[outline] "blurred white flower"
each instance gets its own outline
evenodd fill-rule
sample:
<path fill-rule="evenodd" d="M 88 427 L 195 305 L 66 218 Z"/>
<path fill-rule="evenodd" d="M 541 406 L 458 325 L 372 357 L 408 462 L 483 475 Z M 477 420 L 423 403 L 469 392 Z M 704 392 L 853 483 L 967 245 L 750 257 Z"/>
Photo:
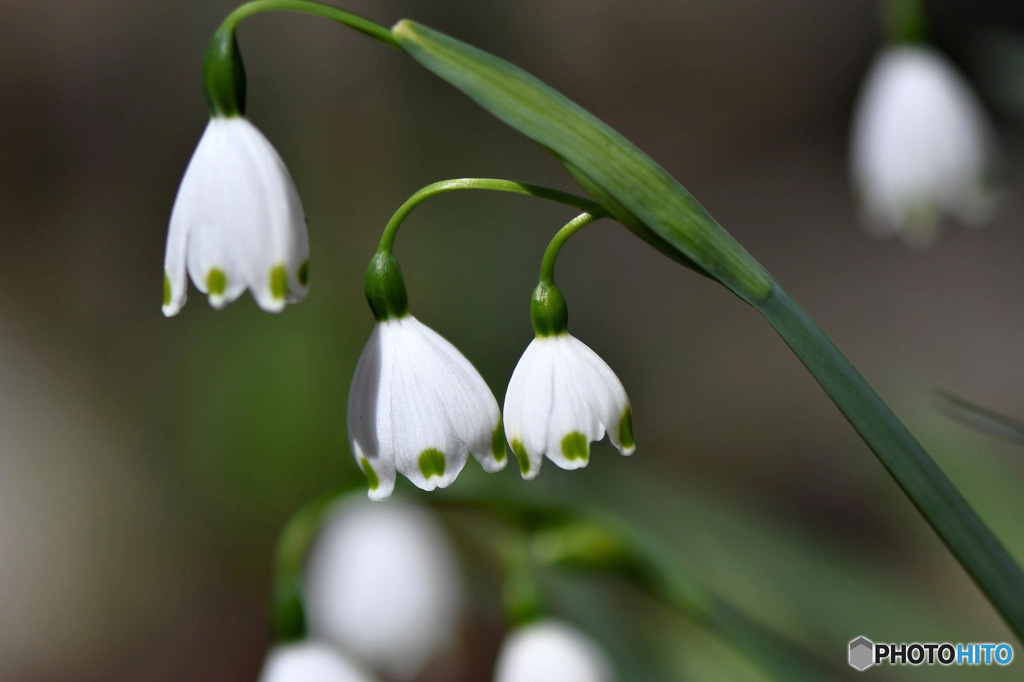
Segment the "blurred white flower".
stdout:
<path fill-rule="evenodd" d="M 374 682 L 372 678 L 364 673 L 327 645 L 315 642 L 304 642 L 296 644 L 277 646 L 269 653 L 259 680 L 263 682 Z"/>
<path fill-rule="evenodd" d="M 945 57 L 931 48 L 916 45 L 902 45 L 885 48 L 877 58 L 867 78 L 854 112 L 851 149 L 851 170 L 853 186 L 863 204 L 870 229 L 883 236 L 898 234 L 913 245 L 925 246 L 934 240 L 941 217 L 949 213 L 970 224 L 979 224 L 991 214 L 993 199 L 986 186 L 992 167 L 991 135 L 988 120 L 971 88 Z"/>
<path fill-rule="evenodd" d="M 305 600 L 310 637 L 334 643 L 380 673 L 400 679 L 412 678 L 434 655 L 454 641 L 462 600 L 462 581 L 456 556 L 446 535 L 428 510 L 397 502 L 382 505 L 351 498 L 337 506 L 309 553 L 305 573 Z"/>
<path fill-rule="evenodd" d="M 608 365 L 590 348 L 567 332 L 555 335 L 539 336 L 532 341 L 517 364 L 508 386 L 503 412 L 506 434 L 519 462 L 523 479 L 532 479 L 538 474 L 545 455 L 564 470 L 585 467 L 589 461 L 589 444 L 602 438 L 607 429 L 609 439 L 623 455 L 631 455 L 635 449 L 630 403 L 622 384 Z"/>
<path fill-rule="evenodd" d="M 273 146 L 246 117 L 215 117 L 211 119 L 193 155 L 181 183 L 171 216 L 166 248 L 163 313 L 168 316 L 176 315 L 185 303 L 187 290 L 186 269 L 197 289 L 208 295 L 211 305 L 219 309 L 239 297 L 247 287 L 263 310 L 280 313 L 286 302 L 298 302 L 307 292 L 308 264 L 308 236 L 301 202 L 289 173 Z"/>
<path fill-rule="evenodd" d="M 380 500 L 390 497 L 395 483 L 396 469 L 424 491 L 447 487 L 457 478 L 471 452 L 487 472 L 502 470 L 507 461 L 499 407 L 486 383 L 468 360 L 448 341 L 409 314 L 399 318 L 390 318 L 377 323 L 356 367 L 349 395 L 347 420 L 351 449 L 369 481 L 371 499 Z"/>
<path fill-rule="evenodd" d="M 571 626 L 554 620 L 547 620 L 526 626 L 510 634 L 502 646 L 497 663 L 494 682 L 611 682 L 614 678 L 611 665 L 599 647 L 586 636 Z"/>

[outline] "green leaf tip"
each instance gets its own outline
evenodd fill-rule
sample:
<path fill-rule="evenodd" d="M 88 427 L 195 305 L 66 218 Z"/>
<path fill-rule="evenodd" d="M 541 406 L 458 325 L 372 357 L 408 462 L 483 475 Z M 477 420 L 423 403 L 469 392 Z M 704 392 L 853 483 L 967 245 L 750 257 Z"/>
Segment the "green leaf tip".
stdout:
<path fill-rule="evenodd" d="M 446 467 L 446 461 L 444 453 L 436 449 L 431 448 L 423 451 L 420 456 L 418 462 L 420 470 L 426 478 L 436 477 L 440 477 L 444 475 Z"/>
<path fill-rule="evenodd" d="M 360 461 L 361 463 L 361 467 L 367 479 L 368 485 L 371 491 L 375 491 L 379 486 L 379 477 L 366 457 L 362 457 Z"/>
<path fill-rule="evenodd" d="M 585 462 L 589 459 L 589 444 L 584 434 L 577 432 L 572 432 L 563 438 L 561 444 L 562 453 L 569 461 L 581 460 Z"/>

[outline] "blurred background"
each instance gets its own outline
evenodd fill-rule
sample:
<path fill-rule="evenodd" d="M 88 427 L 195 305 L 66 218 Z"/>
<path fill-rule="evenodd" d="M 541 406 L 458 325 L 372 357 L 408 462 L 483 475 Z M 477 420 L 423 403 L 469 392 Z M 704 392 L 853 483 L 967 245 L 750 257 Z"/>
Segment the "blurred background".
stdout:
<path fill-rule="evenodd" d="M 305 202 L 313 253 L 310 296 L 278 317 L 260 312 L 249 296 L 215 313 L 194 289 L 183 313 L 169 321 L 160 314 L 161 272 L 167 221 L 178 183 L 207 119 L 199 70 L 206 42 L 234 1 L 9 0 L 0 5 L 0 215 L 6 236 L 0 258 L 0 675 L 4 681 L 254 680 L 270 641 L 268 618 L 273 545 L 286 519 L 309 498 L 362 479 L 348 452 L 344 417 L 350 374 L 374 322 L 361 293 L 364 267 L 391 212 L 419 186 L 450 177 L 495 176 L 576 189 L 550 156 L 401 55 L 329 22 L 292 14 L 254 17 L 238 33 L 249 77 L 249 114 L 285 158 Z M 1024 160 L 1024 7 L 1011 1 L 937 0 L 928 4 L 933 37 L 978 88 L 1001 136 L 1005 195 L 993 222 L 979 231 L 952 225 L 928 251 L 866 236 L 847 180 L 848 130 L 854 97 L 882 38 L 877 5 L 861 0 L 584 1 L 346 0 L 344 7 L 387 25 L 408 16 L 509 59 L 544 79 L 614 126 L 668 169 L 800 301 L 904 419 L 1014 555 L 1024 555 L 1024 451 L 947 419 L 929 391 L 941 387 L 1018 417 L 1024 414 L 1024 191 L 1018 170 Z M 861 634 L 877 641 L 1016 641 L 995 612 L 798 361 L 761 318 L 722 288 L 679 267 L 607 220 L 570 242 L 557 268 L 575 333 L 614 367 L 633 399 L 637 454 L 626 460 L 602 442 L 587 469 L 569 474 L 549 464 L 531 485 L 509 467 L 500 482 L 615 510 L 666 541 L 706 584 L 774 628 L 844 666 L 847 641 Z M 531 338 L 528 300 L 548 237 L 573 215 L 562 207 L 505 195 L 462 193 L 434 200 L 417 211 L 397 241 L 413 312 L 465 352 L 501 398 L 519 355 Z M 563 581 L 554 584 L 553 609 L 597 637 L 632 672 L 622 679 L 760 679 L 734 648 L 637 594 L 612 584 Z M 479 588 L 466 617 L 460 680 L 488 680 L 503 625 L 487 564 L 469 562 L 464 572 Z M 877 677 L 954 678 L 963 669 L 872 670 Z M 972 673 L 1007 679 L 1020 665 Z M 483 476 L 471 461 L 456 487 Z"/>

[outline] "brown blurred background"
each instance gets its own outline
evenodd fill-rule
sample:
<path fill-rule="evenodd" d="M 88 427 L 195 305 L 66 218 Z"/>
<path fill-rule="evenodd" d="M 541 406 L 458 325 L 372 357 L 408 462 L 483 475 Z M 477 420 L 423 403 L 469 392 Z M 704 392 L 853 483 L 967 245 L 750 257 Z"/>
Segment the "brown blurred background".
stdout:
<path fill-rule="evenodd" d="M 306 205 L 312 246 L 312 290 L 306 301 L 277 317 L 261 313 L 248 296 L 218 314 L 193 290 L 183 314 L 166 321 L 159 306 L 164 237 L 177 184 L 206 121 L 199 67 L 206 42 L 234 1 L 8 0 L 0 5 L 0 369 L 0 679 L 7 681 L 254 680 L 270 640 L 267 619 L 272 547 L 281 524 L 306 499 L 357 479 L 346 442 L 344 416 L 349 378 L 373 322 L 362 296 L 362 272 L 389 214 L 413 191 L 434 180 L 465 176 L 504 177 L 575 189 L 553 159 L 400 54 L 329 22 L 292 14 L 255 17 L 239 31 L 249 77 L 249 113 L 286 159 Z M 1024 554 L 1024 450 L 956 425 L 936 411 L 930 389 L 945 388 L 1009 414 L 1024 415 L 1024 223 L 1020 174 L 1024 65 L 1019 2 L 930 2 L 934 36 L 982 91 L 1002 135 L 1006 194 L 996 219 L 982 231 L 951 226 L 932 250 L 920 251 L 865 236 L 846 179 L 847 133 L 851 104 L 881 37 L 876 4 L 862 0 L 442 1 L 348 0 L 342 6 L 386 25 L 408 16 L 493 52 L 538 75 L 620 130 L 674 174 L 804 305 L 911 427 L 1015 555 Z M 602 444 L 587 470 L 569 474 L 548 465 L 535 485 L 569 499 L 601 500 L 662 535 L 712 587 L 843 666 L 846 642 L 861 633 L 883 641 L 1012 641 L 1012 635 L 812 379 L 762 319 L 723 289 L 678 267 L 607 220 L 571 242 L 558 264 L 574 332 L 614 366 L 633 398 L 638 452 L 627 461 Z M 397 241 L 414 313 L 455 343 L 480 369 L 499 398 L 530 333 L 527 301 L 547 238 L 572 215 L 562 208 L 516 197 L 464 193 L 435 200 L 418 211 Z M 757 679 L 725 645 L 649 605 L 616 591 L 590 629 L 652 663 L 650 679 Z M 463 676 L 483 680 L 502 624 L 493 602 L 482 601 L 470 616 L 485 634 Z M 897 670 L 899 677 L 957 676 L 958 670 Z M 500 474 L 508 486 L 526 486 L 510 469 Z"/>

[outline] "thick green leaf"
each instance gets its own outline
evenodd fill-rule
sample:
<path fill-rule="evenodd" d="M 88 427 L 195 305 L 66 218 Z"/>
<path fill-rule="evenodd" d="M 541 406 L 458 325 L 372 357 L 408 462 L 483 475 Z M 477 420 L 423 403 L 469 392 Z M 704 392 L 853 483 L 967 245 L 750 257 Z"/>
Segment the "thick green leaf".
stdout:
<path fill-rule="evenodd" d="M 580 184 L 624 224 L 649 242 L 673 249 L 757 308 L 790 346 L 851 423 L 1020 638 L 1024 636 L 1024 574 L 938 466 L 833 343 L 779 284 L 716 223 L 692 196 L 662 168 L 613 129 L 535 77 L 501 59 L 438 32 L 409 21 L 401 21 L 392 30 L 401 48 L 425 67 L 460 90 L 498 118 L 550 150 L 568 167 Z"/>

